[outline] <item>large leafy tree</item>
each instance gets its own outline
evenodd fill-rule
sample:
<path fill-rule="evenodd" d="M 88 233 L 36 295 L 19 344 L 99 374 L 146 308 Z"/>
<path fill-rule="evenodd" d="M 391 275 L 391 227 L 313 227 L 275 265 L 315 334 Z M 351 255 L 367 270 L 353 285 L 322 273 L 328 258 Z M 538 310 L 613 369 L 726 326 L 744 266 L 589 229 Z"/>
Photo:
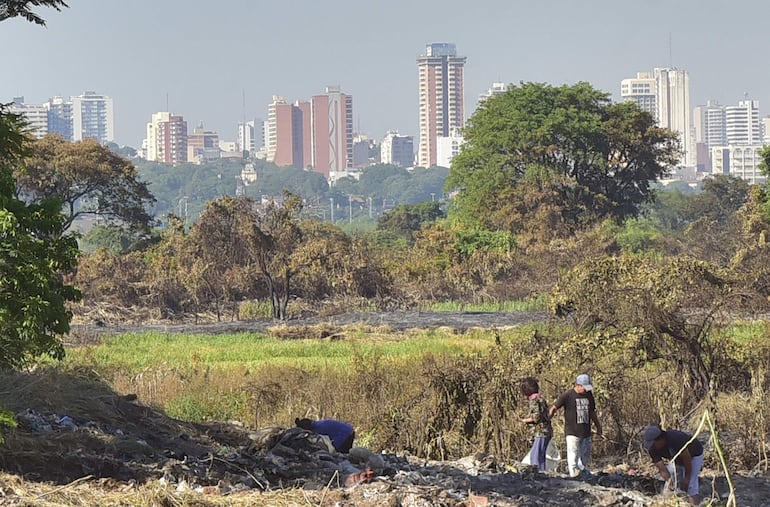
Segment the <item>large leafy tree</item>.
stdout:
<path fill-rule="evenodd" d="M 612 104 L 608 94 L 595 89 L 586 83 L 556 87 L 544 84 L 523 83 L 485 102 L 470 119 L 465 131 L 466 144 L 452 164 L 446 188 L 458 191 L 452 207 L 455 216 L 471 220 L 486 227 L 507 229 L 517 233 L 539 229 L 541 234 L 567 234 L 606 218 L 621 219 L 638 214 L 641 204 L 654 198 L 652 183 L 663 175 L 677 161 L 678 145 L 675 133 L 657 127 L 652 116 L 631 103 Z"/>
<path fill-rule="evenodd" d="M 27 153 L 27 139 L 23 133 L 24 123 L 20 117 L 9 113 L 4 107 L 0 107 L 0 368 L 20 368 L 36 357 L 44 353 L 60 360 L 64 354 L 61 336 L 68 332 L 71 314 L 66 307 L 67 302 L 77 300 L 80 293 L 65 281 L 63 275 L 74 270 L 77 264 L 78 250 L 75 238 L 60 233 L 66 218 L 60 213 L 61 203 L 58 199 L 45 199 L 29 203 L 15 197 L 16 186 L 12 173 Z"/>
<path fill-rule="evenodd" d="M 30 22 L 40 25 L 45 25 L 45 20 L 33 11 L 31 7 L 50 7 L 58 11 L 69 6 L 62 0 L 3 0 L 0 4 L 0 21 L 17 17 L 21 17 Z"/>
<path fill-rule="evenodd" d="M 32 200 L 54 197 L 61 199 L 66 220 L 63 225 L 65 230 L 80 216 L 95 215 L 129 229 L 142 231 L 148 229 L 153 220 L 148 210 L 155 200 L 146 183 L 140 180 L 137 170 L 130 161 L 114 153 L 93 139 L 72 143 L 54 135 L 49 135 L 34 143 L 30 153 L 16 171 L 17 184 L 21 195 Z"/>

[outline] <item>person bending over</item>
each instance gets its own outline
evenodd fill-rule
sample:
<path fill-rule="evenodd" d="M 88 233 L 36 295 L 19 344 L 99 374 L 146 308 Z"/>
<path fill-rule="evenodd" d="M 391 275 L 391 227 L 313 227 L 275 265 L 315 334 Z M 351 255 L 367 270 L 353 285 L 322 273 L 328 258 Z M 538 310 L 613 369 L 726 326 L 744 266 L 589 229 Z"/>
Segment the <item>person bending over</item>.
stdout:
<path fill-rule="evenodd" d="M 355 436 L 354 428 L 349 424 L 342 421 L 331 419 L 324 419 L 315 421 L 305 418 L 296 418 L 295 423 L 297 427 L 329 437 L 335 449 L 339 452 L 344 453 L 348 453 L 352 446 Z"/>

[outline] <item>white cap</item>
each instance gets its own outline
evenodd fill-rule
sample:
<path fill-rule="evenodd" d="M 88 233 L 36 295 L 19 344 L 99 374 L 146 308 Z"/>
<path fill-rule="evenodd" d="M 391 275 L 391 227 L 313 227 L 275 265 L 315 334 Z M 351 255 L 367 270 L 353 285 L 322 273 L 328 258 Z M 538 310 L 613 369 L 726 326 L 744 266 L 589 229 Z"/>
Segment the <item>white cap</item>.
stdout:
<path fill-rule="evenodd" d="M 586 391 L 592 391 L 593 389 L 590 378 L 587 374 L 582 374 L 577 376 L 576 381 L 576 385 L 580 385 L 584 387 Z"/>

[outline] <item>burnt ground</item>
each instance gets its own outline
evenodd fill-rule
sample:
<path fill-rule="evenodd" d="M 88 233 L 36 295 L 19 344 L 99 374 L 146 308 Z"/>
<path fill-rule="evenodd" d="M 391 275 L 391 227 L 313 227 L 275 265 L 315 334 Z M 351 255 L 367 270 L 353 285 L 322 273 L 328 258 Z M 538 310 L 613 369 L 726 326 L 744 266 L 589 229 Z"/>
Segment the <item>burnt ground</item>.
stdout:
<path fill-rule="evenodd" d="M 116 334 L 128 332 L 153 331 L 173 333 L 217 334 L 245 332 L 264 332 L 277 327 L 302 327 L 325 326 L 333 328 L 348 326 L 384 327 L 397 331 L 412 329 L 429 329 L 446 328 L 462 331 L 477 328 L 503 328 L 548 320 L 549 316 L 546 312 L 439 312 L 414 311 L 390 311 L 386 312 L 354 312 L 330 316 L 316 316 L 290 319 L 285 321 L 269 320 L 206 322 L 127 324 L 107 324 L 102 321 L 77 324 L 72 325 L 72 334 L 78 339 L 87 341 L 105 334 Z"/>
<path fill-rule="evenodd" d="M 0 504 L 11 505 L 63 505 L 215 505 L 444 506 L 516 506 L 575 505 L 632 506 L 665 505 L 658 494 L 662 483 L 651 476 L 650 467 L 608 467 L 586 480 L 569 479 L 557 474 L 542 474 L 520 465 L 501 462 L 489 455 L 482 454 L 452 461 L 428 461 L 396 451 L 376 454 L 359 449 L 349 455 L 332 452 L 318 436 L 297 428 L 266 428 L 256 431 L 234 423 L 192 424 L 172 419 L 159 411 L 141 404 L 132 395 L 121 396 L 92 373 L 51 370 L 28 373 L 5 373 L 0 380 L 0 405 L 14 411 L 19 427 L 5 430 L 6 443 L 0 446 Z M 761 475 L 752 477 L 737 475 L 738 505 L 770 506 L 770 477 Z M 724 478 L 712 474 L 702 479 L 702 492 L 723 499 L 714 505 L 722 505 L 728 489 Z M 364 482 L 356 482 L 357 472 L 373 470 Z M 111 502 L 93 500 L 105 495 Z"/>

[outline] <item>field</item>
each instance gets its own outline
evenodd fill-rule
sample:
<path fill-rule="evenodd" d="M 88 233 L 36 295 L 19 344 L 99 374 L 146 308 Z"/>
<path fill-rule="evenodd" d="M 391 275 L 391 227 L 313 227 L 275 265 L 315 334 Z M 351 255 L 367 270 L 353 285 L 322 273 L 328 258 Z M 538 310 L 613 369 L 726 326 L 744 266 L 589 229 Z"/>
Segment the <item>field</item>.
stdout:
<path fill-rule="evenodd" d="M 225 457 L 250 430 L 274 426 L 291 427 L 294 417 L 336 417 L 350 421 L 357 429 L 357 443 L 370 449 L 442 460 L 439 469 L 465 456 L 489 453 L 505 468 L 516 462 L 528 448 L 526 428 L 517 419 L 522 409 L 517 380 L 526 375 L 537 374 L 546 399 L 553 400 L 581 370 L 592 372 L 606 437 L 594 443 L 597 467 L 611 470 L 618 482 L 609 490 L 591 490 L 590 495 L 631 495 L 612 488 L 637 488 L 633 473 L 650 474 L 639 444 L 639 430 L 652 420 L 663 420 L 692 431 L 705 408 L 717 418 L 730 469 L 761 472 L 767 445 L 770 399 L 765 388 L 766 353 L 770 346 L 766 323 L 744 323 L 713 332 L 725 340 L 725 352 L 734 384 L 720 388 L 715 406 L 703 405 L 683 414 L 686 390 L 675 368 L 664 360 L 634 366 L 632 350 L 591 348 L 592 364 L 575 365 L 564 359 L 586 344 L 561 323 L 538 322 L 501 328 L 394 329 L 390 326 L 317 324 L 271 327 L 262 332 L 199 334 L 150 331 L 107 335 L 94 344 L 71 347 L 63 364 L 41 364 L 33 373 L 4 377 L 0 405 L 18 413 L 26 409 L 69 416 L 78 421 L 94 419 L 103 428 L 124 428 L 126 436 L 107 434 L 83 443 L 65 434 L 42 442 L 23 432 L 7 429 L 6 468 L 12 462 L 32 475 L 57 477 L 60 484 L 75 480 L 84 462 L 91 469 L 122 470 L 123 476 L 165 477 L 159 465 L 148 465 L 146 452 L 135 444 L 146 440 L 153 449 L 188 449 L 193 443 L 200 454 Z M 166 487 L 150 481 L 147 487 L 110 486 L 108 493 L 146 505 L 162 502 L 195 505 L 195 493 L 180 490 L 172 500 Z M 72 487 L 72 499 L 57 493 L 55 488 L 30 483 L 14 486 L 25 498 L 39 494 L 61 499 L 61 505 L 74 505 L 99 492 L 90 485 Z M 277 505 L 324 504 L 326 495 L 306 494 L 292 489 L 265 502 Z M 722 465 L 710 451 L 706 462 L 723 495 L 727 486 L 721 475 Z M 30 461 L 29 447 L 41 446 L 37 454 L 60 457 L 57 472 L 49 466 L 50 460 Z M 540 485 L 564 496 L 575 486 L 555 480 Z M 217 485 L 228 471 L 211 468 L 208 484 Z M 741 478 L 738 484 L 768 490 L 768 485 Z M 633 505 L 649 505 L 649 483 L 639 501 Z M 560 419 L 555 422 L 556 440 L 564 439 Z M 229 504 L 224 498 L 212 497 L 207 505 Z M 512 482 L 510 495 L 519 495 L 518 487 Z M 227 429 L 218 422 L 238 422 Z M 179 441 L 180 433 L 191 441 Z"/>

